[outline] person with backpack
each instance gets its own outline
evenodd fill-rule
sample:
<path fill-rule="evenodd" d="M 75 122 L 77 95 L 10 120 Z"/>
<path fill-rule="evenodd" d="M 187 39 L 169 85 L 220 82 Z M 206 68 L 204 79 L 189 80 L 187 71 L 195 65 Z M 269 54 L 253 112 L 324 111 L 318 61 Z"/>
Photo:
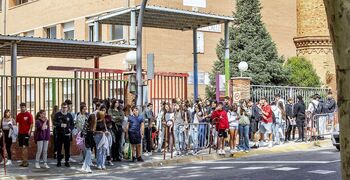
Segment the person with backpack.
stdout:
<path fill-rule="evenodd" d="M 319 120 L 322 119 L 319 115 L 321 115 L 323 106 L 323 103 L 318 100 L 320 100 L 320 96 L 317 94 L 316 94 L 312 96 L 312 99 L 308 106 L 307 111 L 306 109 L 307 121 L 307 137 L 310 137 L 307 139 L 311 139 L 312 133 L 315 133 L 316 129 L 314 128 L 316 128 L 319 130 L 317 127 L 319 124 Z"/>

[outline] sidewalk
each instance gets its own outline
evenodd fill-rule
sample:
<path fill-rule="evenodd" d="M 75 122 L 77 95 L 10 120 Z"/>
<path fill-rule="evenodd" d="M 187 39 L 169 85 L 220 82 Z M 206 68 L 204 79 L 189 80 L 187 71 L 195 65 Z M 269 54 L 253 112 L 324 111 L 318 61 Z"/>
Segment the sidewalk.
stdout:
<path fill-rule="evenodd" d="M 143 156 L 145 161 L 146 162 L 140 163 L 133 163 L 127 160 L 120 162 L 113 162 L 115 166 L 106 166 L 108 170 L 100 171 L 93 167 L 92 168 L 93 172 L 105 172 L 125 170 L 138 168 L 157 167 L 165 165 L 175 164 L 180 163 L 189 163 L 197 161 L 202 161 L 217 160 L 227 158 L 236 158 L 260 155 L 265 154 L 279 153 L 297 151 L 318 149 L 324 147 L 329 147 L 332 145 L 331 141 L 328 139 L 320 142 L 316 147 L 314 143 L 295 143 L 293 142 L 277 146 L 270 148 L 264 147 L 257 149 L 252 149 L 249 153 L 242 152 L 238 152 L 233 155 L 228 154 L 224 155 L 217 155 L 213 149 L 210 155 L 208 149 L 202 150 L 198 155 L 194 156 L 181 156 L 170 159 L 170 154 L 167 154 L 166 159 L 167 160 L 163 160 L 163 154 L 155 153 L 151 156 Z M 1 165 L 0 174 L 0 179 L 24 179 L 43 178 L 47 178 L 57 176 L 70 176 L 78 174 L 89 174 L 79 171 L 82 165 L 78 163 L 71 163 L 71 167 L 67 168 L 63 166 L 59 168 L 56 165 L 56 161 L 53 159 L 49 159 L 49 163 L 50 169 L 34 169 L 34 161 L 30 161 L 30 165 L 29 168 L 24 168 L 18 166 L 20 162 L 13 162 L 13 165 L 7 167 L 7 174 L 8 175 L 4 176 L 4 172 L 3 165 Z M 82 158 L 77 156 L 72 158 L 76 159 L 74 160 L 80 161 Z"/>

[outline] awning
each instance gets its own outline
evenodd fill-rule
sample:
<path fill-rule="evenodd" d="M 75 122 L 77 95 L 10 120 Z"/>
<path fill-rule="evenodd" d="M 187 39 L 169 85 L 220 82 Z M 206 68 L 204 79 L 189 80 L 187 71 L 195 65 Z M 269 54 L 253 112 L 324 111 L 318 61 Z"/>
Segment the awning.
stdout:
<path fill-rule="evenodd" d="M 78 41 L 76 40 L 52 39 L 40 38 L 28 37 L 12 36 L 0 35 L 0 55 L 5 56 L 11 56 L 11 43 L 17 43 L 17 56 L 36 57 L 60 58 L 81 59 L 90 59 L 95 57 L 99 57 L 111 55 L 121 53 L 128 52 L 137 48 L 135 46 L 127 45 L 121 45 L 109 43 L 101 42 Z"/>
<path fill-rule="evenodd" d="M 151 6 L 147 6 L 145 10 L 144 18 L 143 27 L 147 27 L 168 29 L 179 30 L 192 30 L 190 29 L 205 27 L 213 25 L 221 24 L 232 20 L 233 22 L 234 18 L 226 16 L 222 16 L 213 14 L 183 10 L 167 8 L 163 7 Z M 130 25 L 131 11 L 136 11 L 136 16 L 137 18 L 140 10 L 140 6 L 136 6 L 138 7 L 121 9 L 103 14 L 101 15 L 89 18 L 87 22 L 90 23 L 94 22 L 98 22 L 102 24 L 125 25 Z"/>

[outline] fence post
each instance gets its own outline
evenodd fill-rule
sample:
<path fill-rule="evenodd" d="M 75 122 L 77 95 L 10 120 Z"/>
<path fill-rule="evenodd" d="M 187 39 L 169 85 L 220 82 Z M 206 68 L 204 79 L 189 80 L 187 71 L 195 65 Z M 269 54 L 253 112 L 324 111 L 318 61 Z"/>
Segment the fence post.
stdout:
<path fill-rule="evenodd" d="M 52 80 L 52 106 L 53 108 L 56 104 L 56 80 L 54 77 Z"/>

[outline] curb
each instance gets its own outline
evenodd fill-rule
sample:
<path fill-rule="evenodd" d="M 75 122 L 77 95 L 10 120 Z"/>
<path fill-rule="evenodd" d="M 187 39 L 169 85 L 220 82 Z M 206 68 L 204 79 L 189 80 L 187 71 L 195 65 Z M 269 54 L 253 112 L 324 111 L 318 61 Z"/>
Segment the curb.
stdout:
<path fill-rule="evenodd" d="M 117 167 L 105 170 L 106 171 L 100 171 L 105 173 L 112 172 L 120 169 L 121 170 L 142 168 L 159 167 L 166 165 L 183 164 L 201 161 L 206 161 L 228 159 L 232 159 L 241 158 L 260 155 L 275 154 L 288 152 L 292 152 L 304 150 L 312 150 L 319 149 L 324 147 L 328 147 L 332 144 L 330 140 L 326 140 L 322 141 L 314 142 L 310 143 L 288 144 L 285 146 L 276 146 L 272 148 L 261 148 L 252 150 L 248 153 L 242 152 L 238 152 L 232 155 L 230 154 L 222 155 L 218 155 L 214 153 L 210 154 L 196 156 L 184 157 L 176 159 L 157 160 L 152 162 L 137 163 L 129 165 L 125 167 Z M 24 175 L 0 176 L 0 178 L 9 179 L 23 180 L 24 179 L 47 178 L 47 175 L 42 175 L 40 174 L 36 175 Z M 71 172 L 73 173 L 55 174 L 50 174 L 50 176 L 70 176 L 86 174 L 88 175 L 88 173 L 78 172 Z"/>

